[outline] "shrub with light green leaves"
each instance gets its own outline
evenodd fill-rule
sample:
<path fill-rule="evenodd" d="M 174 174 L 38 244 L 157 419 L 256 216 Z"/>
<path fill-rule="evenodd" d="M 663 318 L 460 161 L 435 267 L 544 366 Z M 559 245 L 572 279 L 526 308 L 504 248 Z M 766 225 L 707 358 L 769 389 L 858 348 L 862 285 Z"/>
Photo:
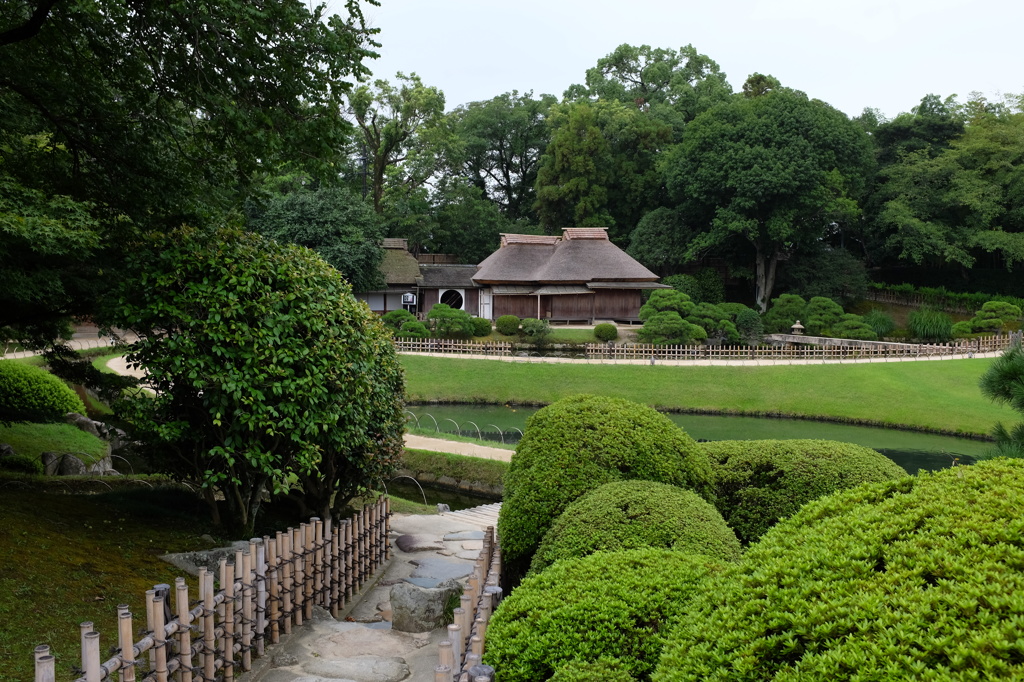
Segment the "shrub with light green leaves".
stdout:
<path fill-rule="evenodd" d="M 766 333 L 789 333 L 793 325 L 797 320 L 802 318 L 806 319 L 807 302 L 800 296 L 792 294 L 784 294 L 772 300 L 772 306 L 762 318 Z"/>
<path fill-rule="evenodd" d="M 381 316 L 381 321 L 394 332 L 400 331 L 405 323 L 416 321 L 416 317 L 412 313 L 405 309 L 401 309 L 388 312 Z"/>
<path fill-rule="evenodd" d="M 430 332 L 424 323 L 414 320 L 406 322 L 402 325 L 400 331 L 395 335 L 399 338 L 408 338 L 413 339 L 426 338 L 430 336 Z"/>
<path fill-rule="evenodd" d="M 829 335 L 831 327 L 842 319 L 844 312 L 842 307 L 831 299 L 826 297 L 817 296 L 810 299 L 804 313 L 806 317 L 803 322 L 807 333 L 811 335 Z"/>
<path fill-rule="evenodd" d="M 1021 317 L 1021 308 L 1013 304 L 1001 301 L 987 301 L 970 321 L 971 331 L 992 333 L 1001 331 L 1018 323 Z"/>
<path fill-rule="evenodd" d="M 740 564 L 706 580 L 671 634 L 653 678 L 654 682 L 788 680 L 823 682 L 837 680 L 1024 680 L 1024 642 L 1019 633 L 1024 617 L 1024 519 L 1024 461 L 1001 459 L 883 483 L 868 484 L 810 503 L 749 548 Z"/>
<path fill-rule="evenodd" d="M 660 345 L 686 345 L 700 342 L 707 339 L 707 333 L 705 329 L 682 318 L 677 312 L 670 310 L 654 313 L 645 320 L 643 327 L 637 331 L 637 339 L 644 343 Z"/>
<path fill-rule="evenodd" d="M 665 638 L 690 599 L 695 597 L 706 574 L 721 570 L 720 564 L 706 558 L 668 550 L 642 549 L 622 552 L 603 552 L 583 558 L 563 561 L 527 579 L 499 604 L 488 627 L 484 662 L 494 667 L 500 682 L 540 682 L 551 679 L 557 669 L 567 669 L 558 679 L 584 679 L 566 676 L 573 666 L 618 667 L 607 659 L 616 658 L 636 680 L 648 680 L 664 644 Z M 619 672 L 614 680 L 624 679 Z"/>
<path fill-rule="evenodd" d="M 498 522 L 498 531 L 501 538 L 505 574 L 513 585 L 524 575 L 545 533 L 568 505 L 589 491 L 611 481 L 635 479 L 667 483 L 691 489 L 706 498 L 711 494 L 711 469 L 706 455 L 696 442 L 664 415 L 649 407 L 621 399 L 577 394 L 537 411 L 527 422 L 525 431 L 504 478 L 504 499 Z"/>
<path fill-rule="evenodd" d="M 530 570 L 531 574 L 544 570 L 556 561 L 582 557 L 600 551 L 617 551 L 647 547 L 669 549 L 703 555 L 724 561 L 736 561 L 742 550 L 735 534 L 713 506 L 694 492 L 666 484 L 637 480 L 610 482 L 588 493 L 568 506 L 549 529 L 533 559 Z"/>
<path fill-rule="evenodd" d="M 878 340 L 878 336 L 874 331 L 864 320 L 862 316 L 854 314 L 843 314 L 838 322 L 833 323 L 829 330 L 831 336 L 836 338 L 873 341 Z"/>
<path fill-rule="evenodd" d="M 618 338 L 618 329 L 614 324 L 608 323 L 602 323 L 595 326 L 594 331 L 594 335 L 599 341 L 606 342 L 612 341 Z"/>
<path fill-rule="evenodd" d="M 877 451 L 854 444 L 823 440 L 737 440 L 700 443 L 701 447 L 709 457 L 714 477 L 717 507 L 726 521 L 744 544 L 754 542 L 782 518 L 792 515 L 804 504 L 834 492 L 869 482 L 889 481 L 905 477 L 907 472 Z"/>
<path fill-rule="evenodd" d="M 80 398 L 58 378 L 41 368 L 13 361 L 0 361 L 0 424 L 8 424 L 16 422 L 51 422 L 62 421 L 65 415 L 70 412 L 85 413 L 85 408 Z"/>
<path fill-rule="evenodd" d="M 473 336 L 474 326 L 471 316 L 465 311 L 452 308 L 448 304 L 439 303 L 432 306 L 427 315 L 427 325 L 434 335 L 438 337 L 465 338 Z"/>
<path fill-rule="evenodd" d="M 488 336 L 492 330 L 491 322 L 485 318 L 477 317 L 472 317 L 473 331 L 473 337 L 481 337 Z"/>
<path fill-rule="evenodd" d="M 594 682 L 598 679 L 602 682 L 635 682 L 636 678 L 629 672 L 630 668 L 622 659 L 610 657 L 603 657 L 595 661 L 582 661 L 574 660 L 566 662 L 549 678 L 551 682 Z"/>
<path fill-rule="evenodd" d="M 495 323 L 495 329 L 501 334 L 507 336 L 512 336 L 517 334 L 520 326 L 520 318 L 514 315 L 503 315 L 498 318 Z"/>

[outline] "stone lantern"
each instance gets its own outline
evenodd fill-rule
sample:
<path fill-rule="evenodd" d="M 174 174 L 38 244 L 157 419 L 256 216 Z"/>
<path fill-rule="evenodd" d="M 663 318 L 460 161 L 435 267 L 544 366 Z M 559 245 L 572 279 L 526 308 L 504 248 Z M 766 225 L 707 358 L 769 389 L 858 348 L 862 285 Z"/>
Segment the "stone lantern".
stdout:
<path fill-rule="evenodd" d="M 804 331 L 804 327 L 798 319 L 793 326 L 792 324 L 791 330 L 794 335 L 803 335 Z"/>

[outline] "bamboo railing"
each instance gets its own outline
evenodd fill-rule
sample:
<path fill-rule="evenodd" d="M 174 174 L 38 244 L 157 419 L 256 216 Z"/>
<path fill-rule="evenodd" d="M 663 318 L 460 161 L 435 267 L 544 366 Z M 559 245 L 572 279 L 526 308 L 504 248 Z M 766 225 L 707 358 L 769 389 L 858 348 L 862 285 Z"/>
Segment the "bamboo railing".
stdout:
<path fill-rule="evenodd" d="M 489 677 L 470 678 L 470 669 L 482 661 L 487 627 L 492 613 L 501 598 L 500 578 L 501 574 L 501 560 L 500 551 L 494 527 L 489 525 L 485 533 L 483 547 L 470 575 L 459 607 L 454 610 L 452 624 L 448 626 L 448 639 L 439 643 L 439 655 L 438 664 L 435 668 L 435 682 L 474 682 L 478 680 L 489 681 Z"/>
<path fill-rule="evenodd" d="M 230 682 L 240 673 L 250 670 L 253 658 L 262 656 L 266 643 L 277 644 L 282 636 L 312 617 L 314 605 L 329 610 L 335 617 L 390 556 L 389 533 L 390 502 L 386 497 L 337 525 L 314 518 L 299 527 L 249 541 L 247 549 L 236 549 L 233 562 L 221 558 L 216 576 L 204 566 L 199 569 L 197 600 L 191 600 L 185 578 L 177 578 L 174 587 L 159 585 L 146 592 L 146 628 L 143 638 L 134 642 L 135 620 L 125 605 L 118 606 L 118 652 L 107 661 L 101 661 L 100 636 L 89 621 L 81 624 L 81 667 L 84 672 L 75 682 L 103 682 L 117 678 L 122 682 L 167 682 L 172 675 L 179 682 L 211 682 L 217 678 Z M 45 644 L 35 649 L 35 682 L 55 682 L 55 659 Z"/>
<path fill-rule="evenodd" d="M 1006 335 L 994 335 L 939 344 L 921 344 L 874 342 L 861 342 L 853 340 L 829 339 L 829 345 L 797 345 L 793 344 L 757 346 L 725 345 L 692 345 L 614 344 L 592 343 L 583 345 L 581 362 L 649 361 L 746 360 L 763 360 L 767 361 L 790 360 L 818 361 L 856 359 L 866 360 L 903 359 L 923 357 L 972 357 L 976 353 L 997 352 L 1005 350 L 1021 337 L 1019 332 Z M 445 339 L 396 339 L 398 352 L 417 353 L 441 353 L 461 355 L 508 356 L 513 352 L 512 344 L 503 342 L 454 341 Z"/>

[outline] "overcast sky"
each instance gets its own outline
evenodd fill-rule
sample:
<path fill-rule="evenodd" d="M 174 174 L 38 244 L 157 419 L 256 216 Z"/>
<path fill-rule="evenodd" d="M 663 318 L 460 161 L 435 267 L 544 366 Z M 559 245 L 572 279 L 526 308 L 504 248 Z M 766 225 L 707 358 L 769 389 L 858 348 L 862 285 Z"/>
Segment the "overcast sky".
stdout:
<path fill-rule="evenodd" d="M 381 58 L 370 63 L 375 78 L 393 79 L 397 71 L 418 73 L 425 84 L 438 87 L 445 93 L 448 109 L 515 90 L 560 95 L 571 84 L 584 82 L 585 71 L 622 43 L 677 49 L 688 43 L 717 62 L 737 91 L 751 72 L 774 75 L 786 86 L 799 89 L 855 117 L 866 107 L 876 108 L 890 118 L 915 106 L 925 94 L 959 95 L 962 101 L 974 90 L 993 98 L 998 93 L 1024 92 L 1022 32 L 1024 5 L 1020 0 L 709 0 L 694 2 L 662 0 L 506 0 L 381 0 L 381 7 L 363 6 L 369 24 L 380 29 Z M 343 0 L 327 0 L 330 11 L 343 12 Z"/>

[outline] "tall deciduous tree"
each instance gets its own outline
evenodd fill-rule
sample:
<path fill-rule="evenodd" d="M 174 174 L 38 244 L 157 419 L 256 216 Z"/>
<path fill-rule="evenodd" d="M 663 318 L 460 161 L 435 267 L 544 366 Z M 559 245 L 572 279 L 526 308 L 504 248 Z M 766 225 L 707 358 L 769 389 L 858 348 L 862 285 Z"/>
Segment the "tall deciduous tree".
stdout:
<path fill-rule="evenodd" d="M 534 222 L 535 185 L 540 158 L 548 144 L 550 132 L 546 124 L 547 112 L 556 101 L 553 95 L 540 95 L 536 100 L 530 92 L 520 95 L 516 90 L 482 102 L 473 102 L 459 107 L 449 115 L 460 144 L 455 173 L 468 175 L 485 196 L 495 202 L 508 219 L 514 221 L 523 219 Z"/>
<path fill-rule="evenodd" d="M 370 192 L 375 212 L 384 213 L 385 194 L 389 187 L 397 192 L 414 191 L 422 187 L 441 166 L 452 137 L 444 118 L 445 96 L 438 88 L 424 85 L 415 73 L 408 76 L 398 72 L 395 84 L 380 79 L 356 89 L 350 96 L 347 109 L 361 133 L 357 155 L 365 154 Z"/>
<path fill-rule="evenodd" d="M 152 394 L 129 397 L 122 408 L 163 469 L 202 485 L 215 520 L 250 533 L 264 495 L 287 489 L 293 476 L 303 488 L 296 493 L 311 514 L 336 514 L 360 489 L 371 488 L 394 467 L 402 448 L 403 379 L 388 332 L 363 303 L 357 302 L 337 272 L 309 249 L 276 243 L 254 234 L 223 228 L 212 234 L 187 228 L 146 240 L 131 263 L 134 277 L 121 288 L 119 302 L 108 311 L 106 322 L 137 332 L 140 338 L 128 347 L 128 361 L 144 367 Z"/>
<path fill-rule="evenodd" d="M 641 110 L 617 101 L 567 102 L 553 108 L 549 118 L 552 129 L 551 140 L 541 162 L 537 182 L 537 209 L 543 228 L 551 230 L 566 226 L 607 226 L 613 240 L 623 244 L 646 212 L 659 206 L 663 200 L 661 178 L 655 164 L 656 156 L 671 140 L 671 127 Z"/>
<path fill-rule="evenodd" d="M 667 186 L 692 225 L 701 232 L 691 244 L 691 254 L 738 239 L 747 241 L 755 251 L 755 296 L 758 307 L 764 312 L 773 291 L 778 263 L 794 245 L 819 238 L 831 223 L 849 221 L 858 214 L 857 198 L 863 186 L 864 173 L 871 163 L 867 134 L 837 109 L 789 89 L 777 89 L 758 97 L 737 96 L 697 117 L 688 125 L 682 142 L 667 153 L 664 165 Z"/>
<path fill-rule="evenodd" d="M 685 125 L 699 114 L 732 95 L 732 90 L 718 64 L 689 45 L 678 50 L 623 44 L 610 54 L 598 60 L 597 66 L 587 70 L 585 85 L 573 85 L 565 93 L 567 99 L 615 100 L 649 112 L 652 116 L 672 126 L 678 137 Z"/>

